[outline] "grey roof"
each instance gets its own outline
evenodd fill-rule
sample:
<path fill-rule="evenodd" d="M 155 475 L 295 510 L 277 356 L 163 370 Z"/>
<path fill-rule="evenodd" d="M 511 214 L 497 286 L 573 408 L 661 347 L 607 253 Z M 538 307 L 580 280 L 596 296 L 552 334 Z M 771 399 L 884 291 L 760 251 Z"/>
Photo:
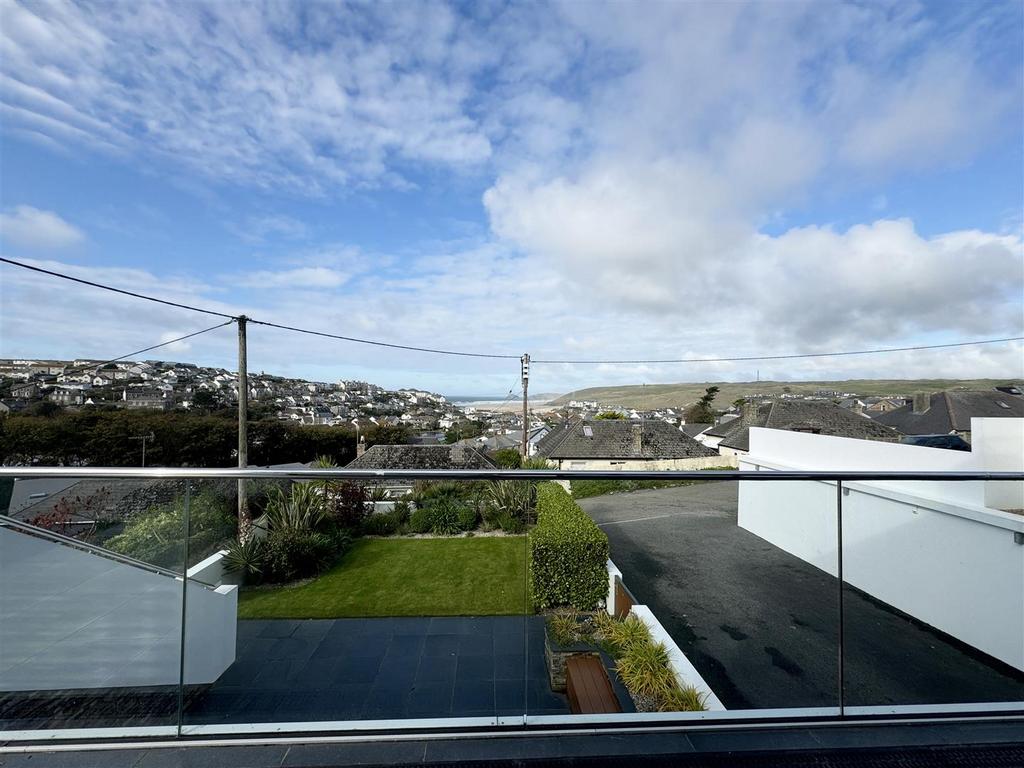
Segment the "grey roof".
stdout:
<path fill-rule="evenodd" d="M 713 425 L 709 423 L 691 423 L 689 424 L 683 424 L 680 428 L 683 433 L 690 437 L 695 437 L 710 429 Z"/>
<path fill-rule="evenodd" d="M 596 419 L 567 423 L 555 428 L 537 444 L 537 452 L 539 456 L 555 459 L 603 458 L 664 459 L 716 456 L 717 452 L 704 446 L 668 423 L 658 420 L 606 420 Z M 639 448 L 636 444 L 634 427 L 639 433 Z"/>
<path fill-rule="evenodd" d="M 484 455 L 476 449 L 462 445 L 374 445 L 366 450 L 364 454 L 348 464 L 346 468 L 351 469 L 435 470 L 456 469 L 492 469 L 496 466 Z"/>
<path fill-rule="evenodd" d="M 867 417 L 853 413 L 830 402 L 781 399 L 761 404 L 755 415 L 748 419 L 742 418 L 729 422 L 719 445 L 738 450 L 749 451 L 749 427 L 760 427 L 791 431 L 807 431 L 830 436 L 886 441 L 896 441 L 899 434 Z"/>
<path fill-rule="evenodd" d="M 1004 417 L 1019 418 L 1024 417 L 1024 398 L 997 390 L 965 391 L 952 390 L 930 394 L 929 410 L 919 414 L 913 412 L 913 403 L 872 416 L 876 422 L 889 426 L 906 435 L 941 434 L 971 431 L 971 417 Z"/>

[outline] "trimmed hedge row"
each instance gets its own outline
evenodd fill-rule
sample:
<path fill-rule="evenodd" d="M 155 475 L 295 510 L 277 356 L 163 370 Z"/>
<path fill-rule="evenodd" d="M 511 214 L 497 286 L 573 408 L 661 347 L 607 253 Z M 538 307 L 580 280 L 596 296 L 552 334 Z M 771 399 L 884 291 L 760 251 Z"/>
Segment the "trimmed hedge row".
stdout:
<path fill-rule="evenodd" d="M 569 605 L 580 612 L 596 609 L 607 596 L 608 582 L 606 563 L 609 553 L 609 539 L 559 484 L 547 482 L 539 485 L 537 491 L 537 525 L 529 534 L 531 580 L 534 604 L 540 610 Z"/>

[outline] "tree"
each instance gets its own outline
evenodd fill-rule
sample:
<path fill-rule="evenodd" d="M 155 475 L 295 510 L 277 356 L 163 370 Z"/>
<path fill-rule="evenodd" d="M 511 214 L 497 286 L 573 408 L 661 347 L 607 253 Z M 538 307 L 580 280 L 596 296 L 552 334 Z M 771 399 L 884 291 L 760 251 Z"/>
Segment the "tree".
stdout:
<path fill-rule="evenodd" d="M 719 391 L 719 387 L 715 386 L 711 386 L 706 389 L 704 394 L 695 405 L 688 409 L 685 415 L 688 423 L 709 423 L 713 422 L 716 414 L 712 406 L 714 400 Z"/>
<path fill-rule="evenodd" d="M 507 448 L 496 451 L 493 458 L 499 468 L 508 469 L 516 469 L 520 468 L 522 458 L 519 450 L 512 448 Z"/>
<path fill-rule="evenodd" d="M 613 411 L 605 411 L 597 414 L 596 419 L 605 420 L 625 420 L 625 415 L 619 412 Z"/>

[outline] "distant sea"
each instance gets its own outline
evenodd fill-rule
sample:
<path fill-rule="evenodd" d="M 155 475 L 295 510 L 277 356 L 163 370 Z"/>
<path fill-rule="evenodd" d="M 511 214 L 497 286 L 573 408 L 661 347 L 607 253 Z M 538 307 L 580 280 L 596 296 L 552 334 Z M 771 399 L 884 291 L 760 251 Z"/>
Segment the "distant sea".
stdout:
<path fill-rule="evenodd" d="M 501 395 L 451 395 L 446 396 L 449 402 L 456 403 L 496 402 L 500 402 L 506 398 Z"/>

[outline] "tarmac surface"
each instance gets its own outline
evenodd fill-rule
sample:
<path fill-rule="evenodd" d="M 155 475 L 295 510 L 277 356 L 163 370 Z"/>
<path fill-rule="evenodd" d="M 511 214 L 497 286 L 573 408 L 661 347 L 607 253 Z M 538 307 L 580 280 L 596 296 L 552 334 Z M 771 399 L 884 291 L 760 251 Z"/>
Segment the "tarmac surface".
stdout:
<path fill-rule="evenodd" d="M 737 526 L 737 483 L 712 482 L 691 486 L 600 496 L 579 501 L 610 538 L 612 559 L 623 572 L 623 581 L 640 602 L 648 605 L 728 709 L 839 706 L 839 600 L 837 579 Z M 1024 675 L 846 584 L 844 595 L 844 705 L 930 704 L 1024 700 Z"/>

